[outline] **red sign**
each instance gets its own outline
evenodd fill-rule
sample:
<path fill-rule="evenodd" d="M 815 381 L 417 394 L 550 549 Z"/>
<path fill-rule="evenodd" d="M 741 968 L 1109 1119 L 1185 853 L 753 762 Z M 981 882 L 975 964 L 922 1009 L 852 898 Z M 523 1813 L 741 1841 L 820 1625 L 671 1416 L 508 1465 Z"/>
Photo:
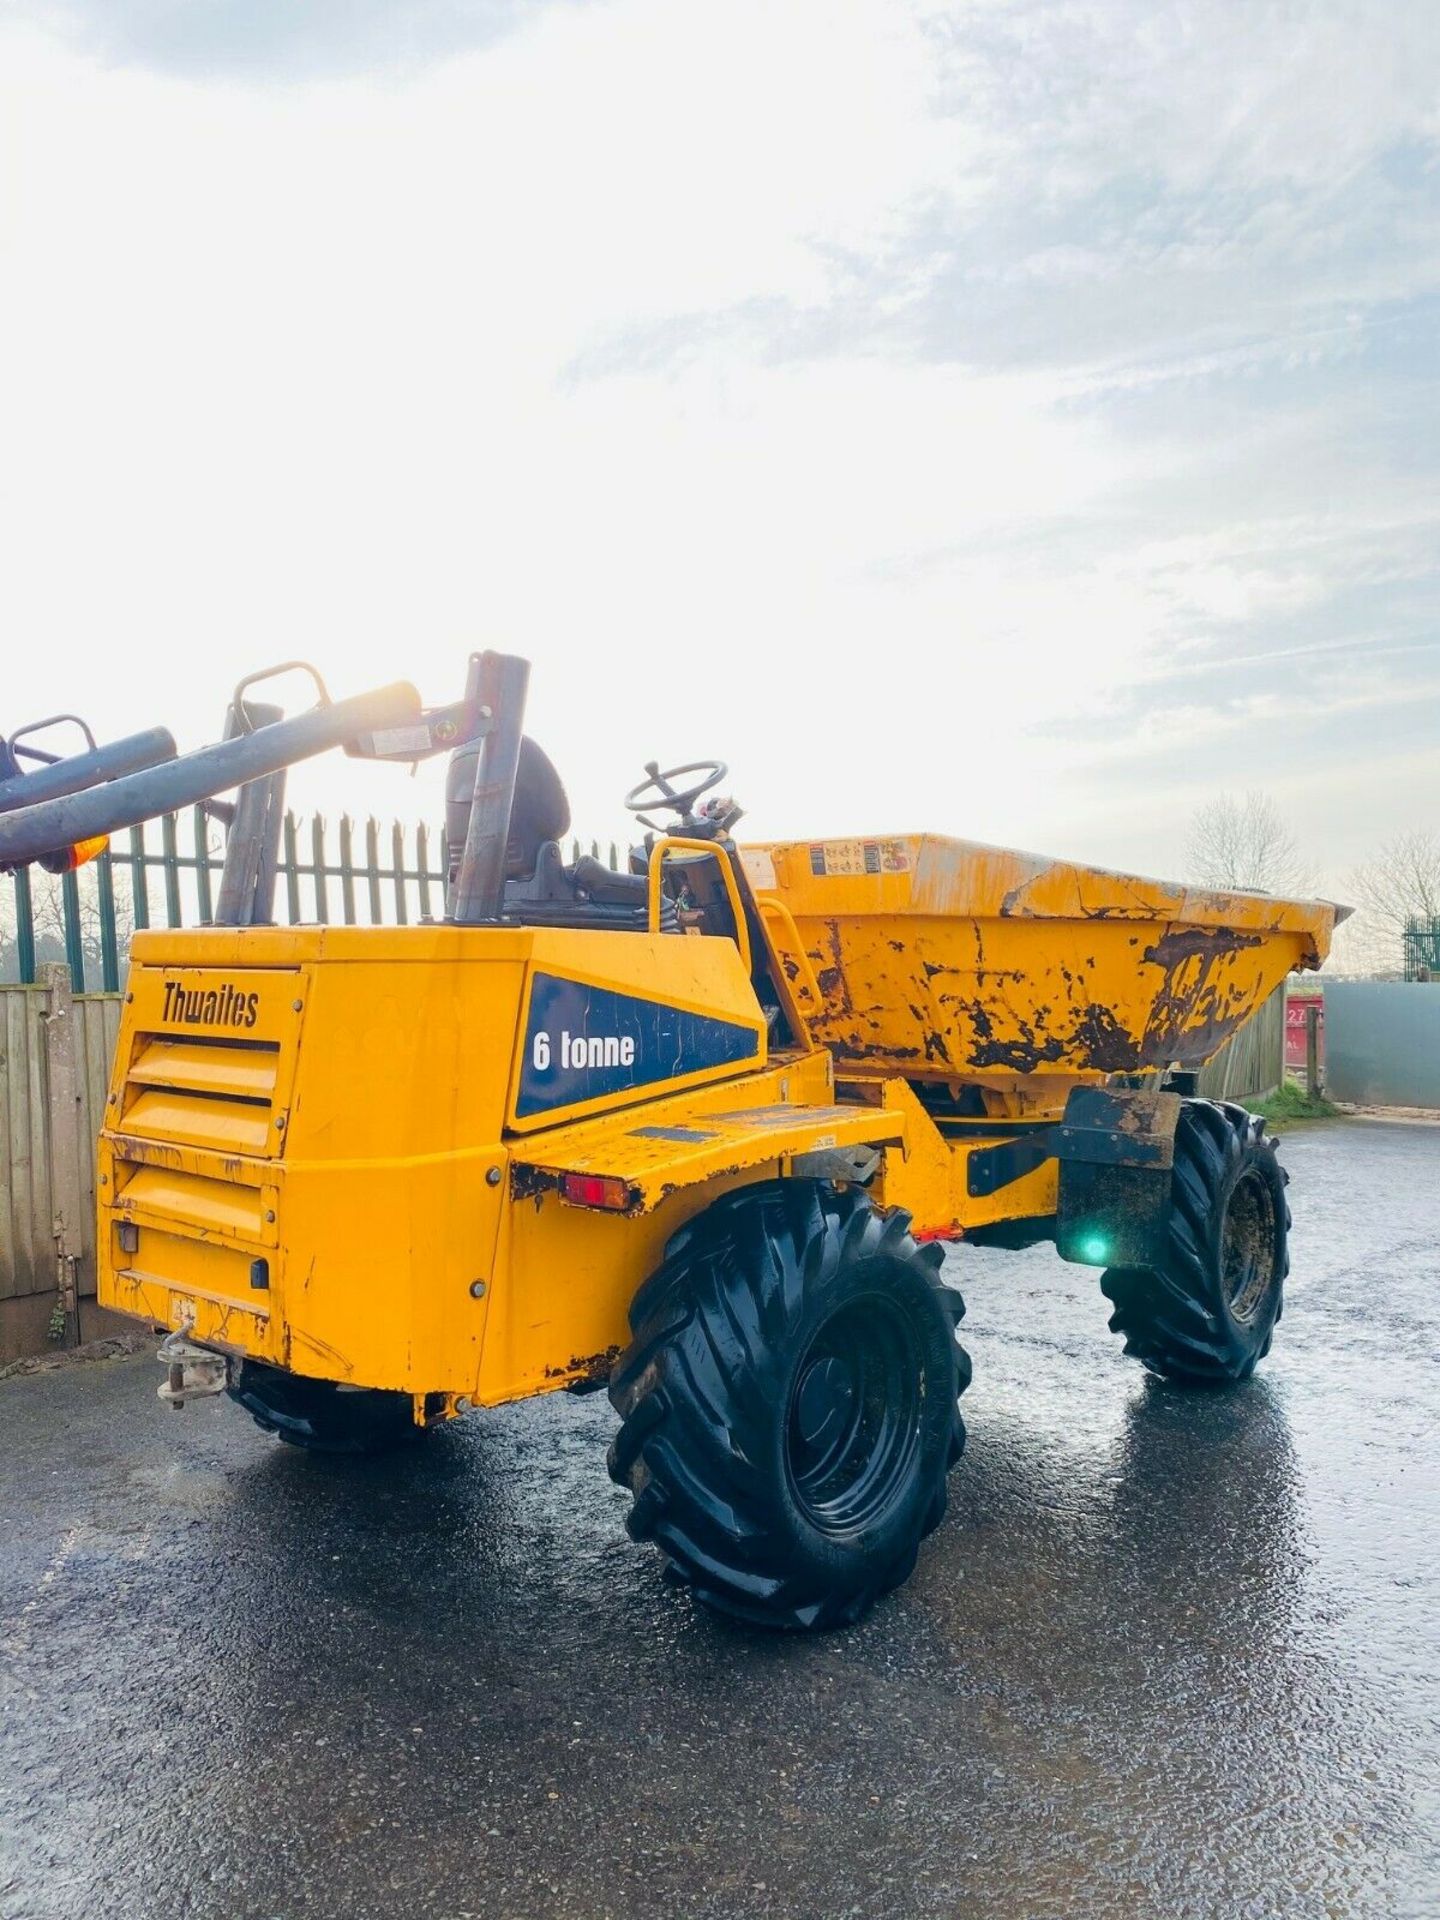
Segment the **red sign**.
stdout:
<path fill-rule="evenodd" d="M 1287 1069 L 1303 1073 L 1307 1063 L 1307 1031 L 1308 1009 L 1317 1008 L 1319 1061 L 1323 1066 L 1324 1054 L 1324 1004 L 1323 995 L 1289 996 L 1285 1011 L 1285 1062 Z"/>

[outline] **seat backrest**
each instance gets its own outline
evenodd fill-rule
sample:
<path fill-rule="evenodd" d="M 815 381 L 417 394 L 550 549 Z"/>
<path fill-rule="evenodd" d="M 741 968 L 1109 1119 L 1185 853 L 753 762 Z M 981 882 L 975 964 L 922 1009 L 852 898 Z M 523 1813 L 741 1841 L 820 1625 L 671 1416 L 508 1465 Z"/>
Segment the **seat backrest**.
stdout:
<path fill-rule="evenodd" d="M 542 749 L 527 736 L 521 740 L 507 852 L 506 877 L 527 878 L 534 875 L 541 848 L 548 842 L 558 840 L 569 830 L 571 819 L 568 800 L 557 770 Z M 468 830 L 480 743 L 475 741 L 455 750 L 450 757 L 446 780 L 446 834 L 452 871 L 458 864 Z"/>

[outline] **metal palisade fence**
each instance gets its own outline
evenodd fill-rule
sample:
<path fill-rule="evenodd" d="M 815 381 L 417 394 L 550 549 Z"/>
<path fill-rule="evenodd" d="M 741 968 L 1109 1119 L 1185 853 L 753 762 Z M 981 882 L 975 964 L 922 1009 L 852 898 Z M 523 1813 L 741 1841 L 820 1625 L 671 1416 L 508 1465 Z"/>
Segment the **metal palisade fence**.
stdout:
<path fill-rule="evenodd" d="M 1440 981 L 1440 917 L 1410 919 L 1406 925 L 1403 938 L 1404 958 L 1404 976 L 1407 981 Z"/>
<path fill-rule="evenodd" d="M 11 876 L 12 898 L 0 910 L 0 983 L 34 984 L 40 965 L 64 961 L 75 993 L 119 991 L 132 932 L 150 927 L 204 925 L 213 919 L 214 899 L 224 855 L 223 831 L 202 807 L 165 815 L 148 827 L 135 826 L 88 866 L 55 878 L 25 868 Z M 403 925 L 443 916 L 449 853 L 442 830 L 341 816 L 333 831 L 320 816 L 304 819 L 285 815 L 276 892 L 276 915 L 285 922 Z M 612 869 L 620 862 L 613 842 L 606 851 Z M 604 858 L 599 842 L 590 842 L 591 855 Z M 583 851 L 575 840 L 571 858 Z"/>

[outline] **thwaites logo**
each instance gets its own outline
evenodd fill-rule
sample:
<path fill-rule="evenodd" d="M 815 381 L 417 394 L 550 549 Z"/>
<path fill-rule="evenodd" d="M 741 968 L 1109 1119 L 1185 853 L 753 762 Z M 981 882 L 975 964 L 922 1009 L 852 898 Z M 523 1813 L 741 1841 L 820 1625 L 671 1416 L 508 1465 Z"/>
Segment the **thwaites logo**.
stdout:
<path fill-rule="evenodd" d="M 190 1025 L 246 1029 L 253 1028 L 257 1021 L 260 995 L 257 991 L 244 991 L 227 982 L 218 988 L 188 989 L 179 980 L 166 980 L 162 1016 L 164 1020 Z"/>

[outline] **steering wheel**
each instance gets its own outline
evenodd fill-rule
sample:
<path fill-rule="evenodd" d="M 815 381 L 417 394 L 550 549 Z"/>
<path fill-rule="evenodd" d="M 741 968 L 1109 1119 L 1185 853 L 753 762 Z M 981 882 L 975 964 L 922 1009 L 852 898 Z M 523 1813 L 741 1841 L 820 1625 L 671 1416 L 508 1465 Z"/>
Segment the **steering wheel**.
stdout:
<path fill-rule="evenodd" d="M 696 761 L 662 771 L 653 760 L 644 767 L 648 777 L 625 796 L 624 805 L 631 812 L 642 815 L 651 808 L 669 808 L 685 817 L 689 816 L 697 799 L 728 776 L 728 766 L 721 761 Z M 673 783 L 693 775 L 701 776 L 689 785 L 677 788 Z"/>

